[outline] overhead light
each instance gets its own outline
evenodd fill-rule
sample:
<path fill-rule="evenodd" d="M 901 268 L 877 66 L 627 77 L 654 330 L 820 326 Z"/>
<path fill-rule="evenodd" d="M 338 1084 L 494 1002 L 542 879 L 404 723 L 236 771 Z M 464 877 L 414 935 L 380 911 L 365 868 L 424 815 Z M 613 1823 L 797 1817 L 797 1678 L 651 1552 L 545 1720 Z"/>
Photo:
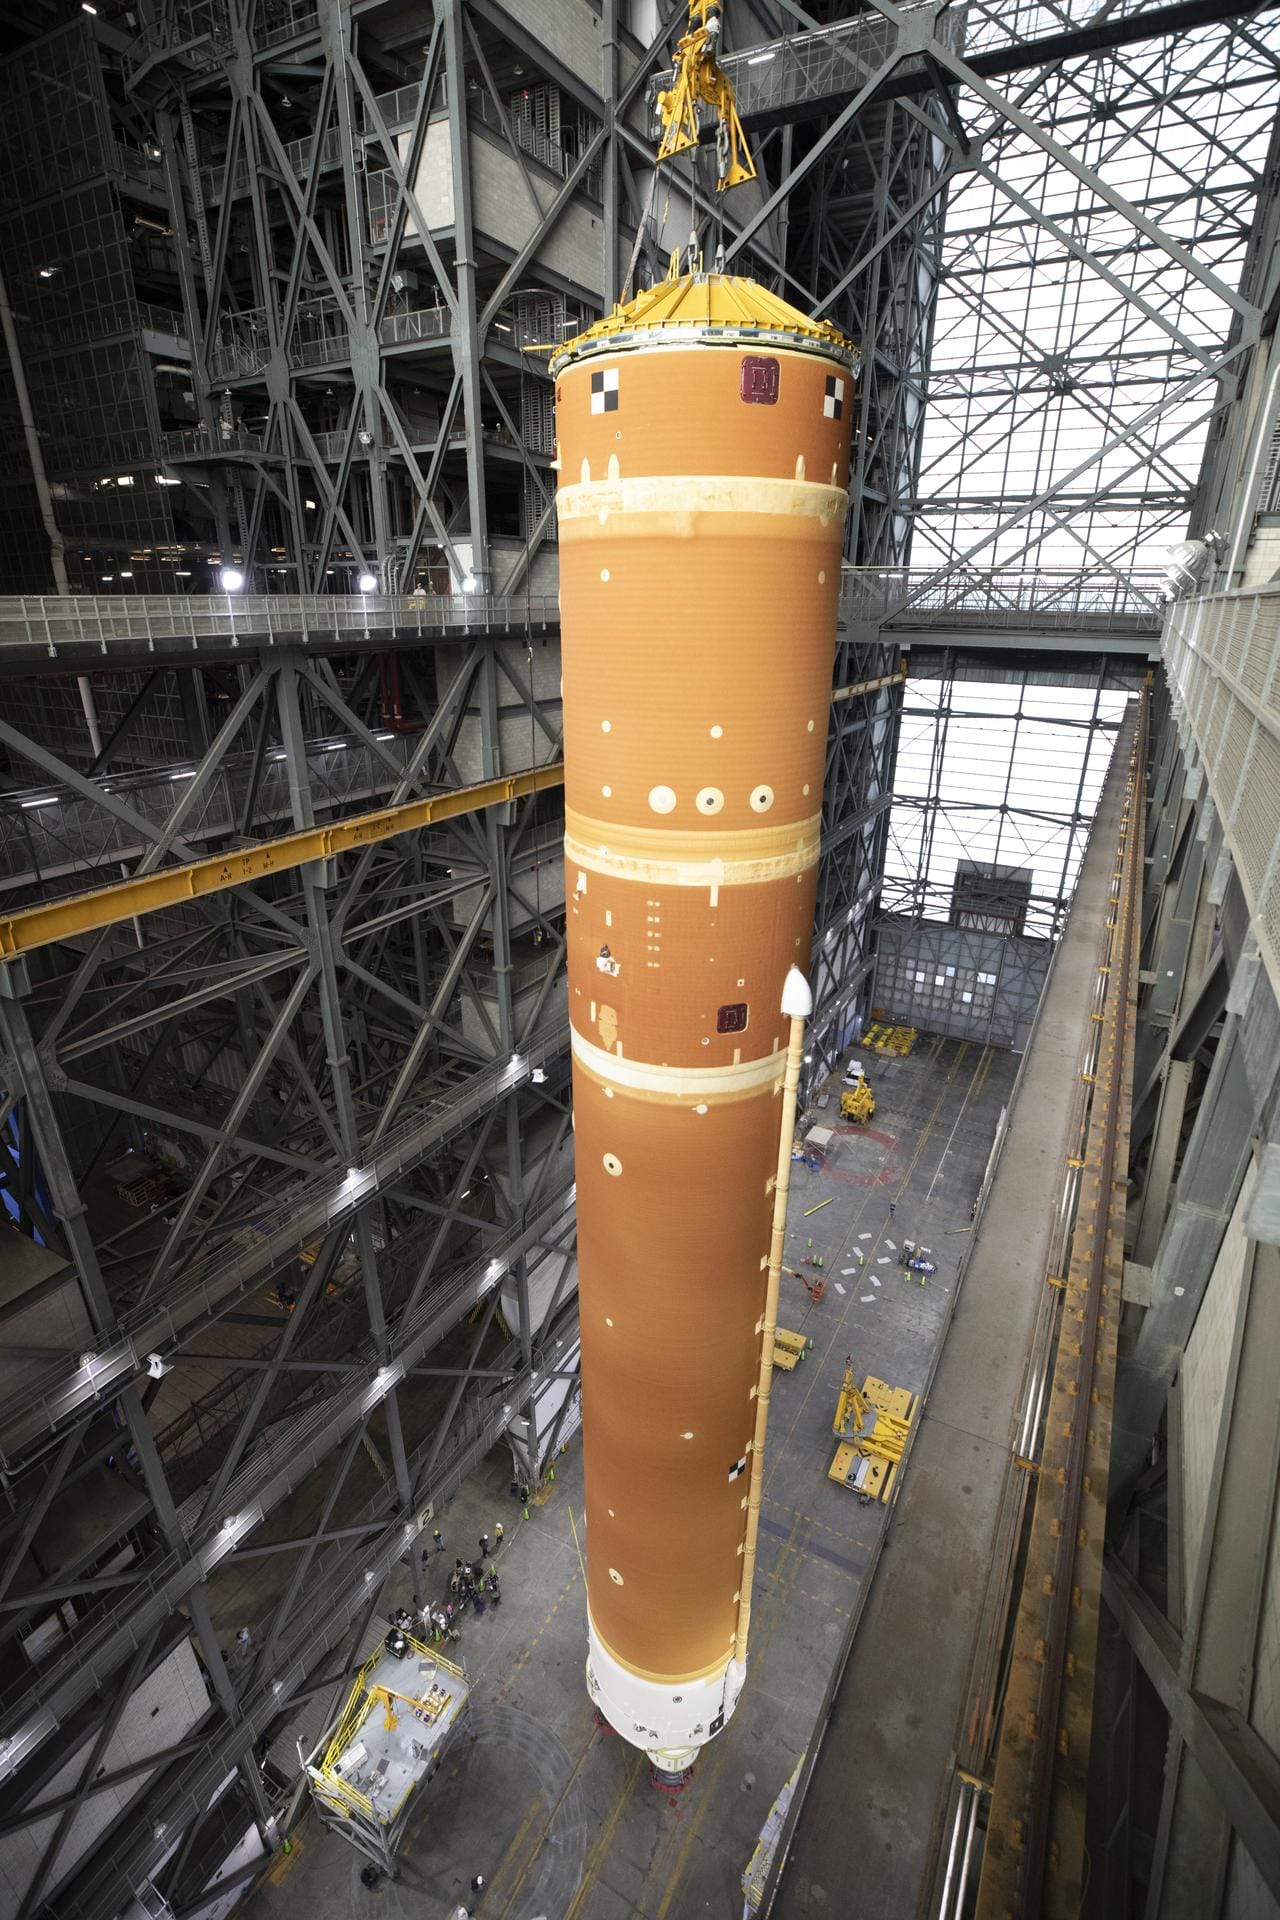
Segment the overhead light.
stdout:
<path fill-rule="evenodd" d="M 119 577 L 122 579 L 133 579 L 133 574 L 131 570 L 122 570 Z"/>
<path fill-rule="evenodd" d="M 746 65 L 750 67 L 770 62 L 775 57 L 776 49 L 747 58 Z"/>
<path fill-rule="evenodd" d="M 462 580 L 462 591 L 465 593 L 471 593 L 475 591 L 477 586 L 477 581 L 473 573 L 467 573 Z"/>
<path fill-rule="evenodd" d="M 52 279 L 60 269 L 52 266 L 46 266 L 39 268 L 38 273 L 39 277 L 46 279 Z"/>
<path fill-rule="evenodd" d="M 388 741 L 393 740 L 396 736 L 394 732 L 388 731 L 378 732 L 374 737 L 379 741 Z"/>
<path fill-rule="evenodd" d="M 223 566 L 219 572 L 219 582 L 222 590 L 229 594 L 239 592 L 245 584 L 245 578 L 243 572 L 235 567 Z"/>
<path fill-rule="evenodd" d="M 133 474 L 117 475 L 116 484 L 121 487 L 130 487 L 135 484 Z"/>
<path fill-rule="evenodd" d="M 112 583 L 114 579 L 114 575 L 104 575 L 99 577 L 103 583 L 109 584 Z"/>
<path fill-rule="evenodd" d="M 357 582 L 357 589 L 362 594 L 368 594 L 376 592 L 378 587 L 378 581 L 375 575 L 369 572 L 362 572 L 359 576 Z"/>
<path fill-rule="evenodd" d="M 316 502 L 312 499 L 304 499 L 304 508 L 307 510 L 315 510 L 316 506 Z"/>
<path fill-rule="evenodd" d="M 90 15 L 96 15 L 98 11 L 97 7 L 91 3 L 91 0 L 81 0 L 81 10 Z"/>
<path fill-rule="evenodd" d="M 175 569 L 175 577 L 191 577 L 191 570 L 183 569 Z"/>
<path fill-rule="evenodd" d="M 179 479 L 170 477 L 159 473 L 155 475 L 156 483 L 165 486 L 178 486 L 182 484 Z"/>
<path fill-rule="evenodd" d="M 58 804 L 57 796 L 52 796 L 44 798 L 24 801 L 20 803 L 24 810 L 28 810 Z M 85 1360 L 81 1364 L 88 1364 Z"/>

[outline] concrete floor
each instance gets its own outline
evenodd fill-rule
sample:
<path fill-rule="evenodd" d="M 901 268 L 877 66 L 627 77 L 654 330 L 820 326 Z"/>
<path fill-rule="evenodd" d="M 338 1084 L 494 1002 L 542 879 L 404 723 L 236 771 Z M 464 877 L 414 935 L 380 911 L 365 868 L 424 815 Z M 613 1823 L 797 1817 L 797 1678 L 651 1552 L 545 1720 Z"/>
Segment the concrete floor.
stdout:
<path fill-rule="evenodd" d="M 559 1463 L 557 1481 L 526 1524 L 509 1493 L 509 1465 L 497 1452 L 460 1492 L 442 1520 L 446 1551 L 438 1559 L 440 1591 L 455 1556 L 475 1554 L 480 1531 L 503 1519 L 502 1606 L 467 1624 L 460 1650 L 473 1684 L 473 1740 L 461 1737 L 408 1828 L 401 1879 L 368 1892 L 359 1883 L 360 1858 L 312 1819 L 301 1828 L 300 1843 L 244 1909 L 255 1920 L 305 1913 L 312 1920 L 376 1913 L 434 1920 L 462 1898 L 481 1920 L 668 1920 L 741 1912 L 740 1878 L 771 1803 L 811 1736 L 824 1689 L 860 1595 L 885 1516 L 826 1479 L 834 1447 L 831 1425 L 846 1353 L 856 1369 L 917 1390 L 924 1383 L 949 1306 L 960 1247 L 1017 1058 L 1000 1051 L 923 1035 L 905 1061 L 864 1056 L 879 1103 L 871 1129 L 843 1128 L 828 1167 L 817 1175 L 797 1166 L 789 1219 L 787 1265 L 820 1253 L 827 1285 L 821 1303 L 784 1275 L 780 1323 L 813 1339 L 810 1357 L 775 1384 L 747 1688 L 736 1715 L 678 1795 L 654 1789 L 642 1755 L 596 1725 L 584 1688 L 585 1606 L 581 1557 L 581 1463 L 576 1445 Z M 904 1236 L 933 1246 L 940 1270 L 926 1287 L 900 1271 L 895 1254 Z M 408 1597 L 408 1573 L 385 1596 L 388 1609 Z M 469 1881 L 482 1872 L 490 1884 L 474 1901 Z M 836 1101 L 815 1118 L 829 1123 Z"/>
<path fill-rule="evenodd" d="M 1072 1117 L 1086 1048 L 1127 766 L 1122 752 L 1108 777 L 1066 932 L 1056 950 L 996 1174 L 975 1231 L 970 1263 L 894 1513 L 891 1537 L 873 1580 L 801 1813 L 773 1913 L 780 1920 L 846 1912 L 842 1889 L 857 1885 L 856 1911 L 870 1920 L 906 1920 L 928 1910 L 933 1870 L 944 1845 L 943 1816 L 975 1658 L 982 1651 L 992 1599 L 988 1592 L 1011 1477 L 1011 1433 L 1035 1315 L 1044 1290 L 1052 1228 L 1075 1144 Z"/>

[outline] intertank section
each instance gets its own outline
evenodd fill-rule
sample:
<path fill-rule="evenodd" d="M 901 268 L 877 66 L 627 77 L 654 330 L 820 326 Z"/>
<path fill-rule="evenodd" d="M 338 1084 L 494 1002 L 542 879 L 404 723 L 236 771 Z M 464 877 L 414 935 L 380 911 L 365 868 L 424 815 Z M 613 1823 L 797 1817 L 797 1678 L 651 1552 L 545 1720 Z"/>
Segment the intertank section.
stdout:
<path fill-rule="evenodd" d="M 735 1654 L 786 1037 L 779 999 L 790 966 L 807 971 L 815 895 L 823 774 L 847 494 L 854 353 L 842 336 L 749 281 L 722 274 L 684 273 L 642 294 L 555 354 L 565 749 L 569 999 L 572 1033 L 586 1491 L 590 1695 L 611 1725 L 668 1773 L 684 1769 L 731 1716 L 746 1676 Z"/>

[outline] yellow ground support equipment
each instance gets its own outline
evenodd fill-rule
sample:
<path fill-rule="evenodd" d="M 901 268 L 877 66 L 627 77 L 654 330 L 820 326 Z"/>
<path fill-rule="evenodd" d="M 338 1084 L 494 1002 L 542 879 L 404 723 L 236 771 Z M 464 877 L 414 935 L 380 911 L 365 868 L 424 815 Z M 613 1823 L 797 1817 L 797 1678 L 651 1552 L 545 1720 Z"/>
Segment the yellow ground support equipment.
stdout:
<path fill-rule="evenodd" d="M 699 106 L 704 103 L 713 109 L 717 118 L 717 188 L 718 192 L 756 178 L 756 170 L 735 105 L 734 88 L 714 57 L 720 41 L 722 0 L 688 0 L 688 27 L 676 46 L 671 84 L 657 95 L 657 105 L 664 126 L 656 160 L 660 164 L 699 144 Z"/>
<path fill-rule="evenodd" d="M 409 1634 L 403 1634 L 395 1652 L 384 1643 L 362 1665 L 343 1708 L 306 1760 L 306 1772 L 314 1805 L 321 1822 L 389 1876 L 396 1871 L 396 1854 L 409 1820 L 418 1809 L 417 1794 L 439 1768 L 451 1735 L 466 1722 L 469 1690 L 465 1669 Z"/>
<path fill-rule="evenodd" d="M 773 1364 L 776 1369 L 791 1372 L 812 1347 L 813 1342 L 802 1335 L 779 1327 L 775 1330 Z"/>
<path fill-rule="evenodd" d="M 861 1388 L 856 1385 L 851 1360 L 847 1360 L 833 1428 L 840 1440 L 828 1477 L 858 1492 L 864 1500 L 888 1500 L 920 1400 L 904 1388 L 893 1388 L 872 1375 L 865 1378 Z"/>
<path fill-rule="evenodd" d="M 842 1118 L 850 1120 L 856 1124 L 867 1124 L 874 1115 L 876 1108 L 876 1102 L 869 1083 L 864 1079 L 855 1089 L 842 1091 L 840 1098 L 840 1110 Z"/>
<path fill-rule="evenodd" d="M 910 1053 L 917 1039 L 917 1030 L 911 1027 L 890 1025 L 877 1022 L 866 1029 L 861 1042 L 863 1046 L 880 1053 L 904 1057 Z"/>

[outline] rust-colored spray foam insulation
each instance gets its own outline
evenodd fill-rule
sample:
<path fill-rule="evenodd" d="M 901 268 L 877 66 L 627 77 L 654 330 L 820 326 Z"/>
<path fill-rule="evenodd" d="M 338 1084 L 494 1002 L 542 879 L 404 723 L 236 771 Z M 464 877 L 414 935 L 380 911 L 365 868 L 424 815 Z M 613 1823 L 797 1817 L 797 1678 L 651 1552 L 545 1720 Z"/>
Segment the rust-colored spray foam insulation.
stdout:
<path fill-rule="evenodd" d="M 643 295 L 558 353 L 555 372 L 565 740 L 569 995 L 572 1030 L 592 1691 L 619 1733 L 658 1756 L 687 1759 L 728 1718 L 743 1680 L 732 1673 L 786 1036 L 779 995 L 789 965 L 808 970 L 848 474 L 853 356 L 842 337 L 743 279 L 691 274 Z"/>

